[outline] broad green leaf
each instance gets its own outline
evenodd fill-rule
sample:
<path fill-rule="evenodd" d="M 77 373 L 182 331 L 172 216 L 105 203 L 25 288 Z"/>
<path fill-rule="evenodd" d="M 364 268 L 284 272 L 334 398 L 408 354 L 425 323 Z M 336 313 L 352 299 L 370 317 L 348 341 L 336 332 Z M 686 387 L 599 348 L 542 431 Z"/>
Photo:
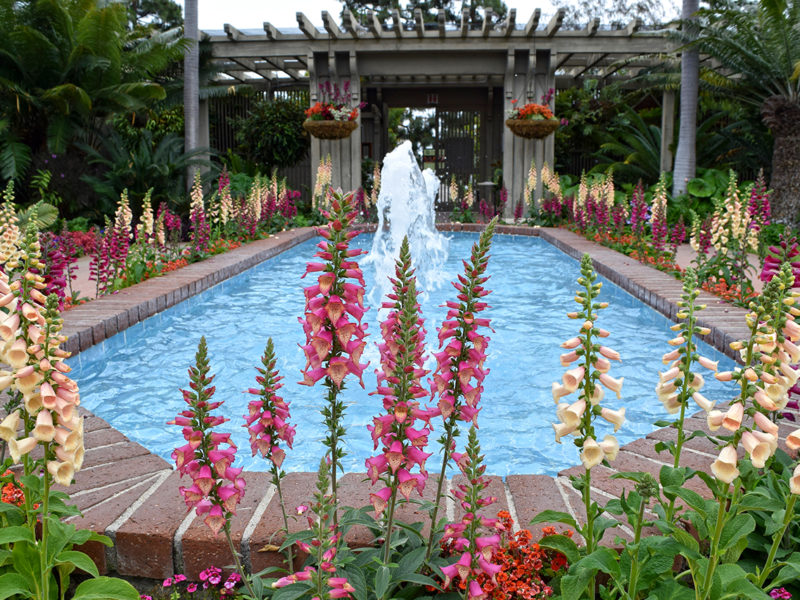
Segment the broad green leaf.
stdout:
<path fill-rule="evenodd" d="M 721 534 L 719 546 L 719 551 L 723 553 L 736 545 L 741 538 L 745 537 L 755 529 L 755 520 L 748 514 L 739 514 L 725 524 Z"/>
<path fill-rule="evenodd" d="M 0 575 L 0 600 L 4 600 L 13 596 L 21 596 L 25 598 L 33 598 L 34 596 L 28 585 L 28 583 L 25 578 L 14 572 Z"/>
<path fill-rule="evenodd" d="M 587 589 L 589 583 L 592 577 L 592 571 L 580 568 L 572 568 L 567 574 L 562 577 L 561 582 L 561 588 L 562 600 L 579 600 Z"/>
<path fill-rule="evenodd" d="M 70 551 L 64 551 L 55 557 L 55 564 L 70 564 L 83 571 L 91 575 L 95 578 L 99 576 L 97 567 L 90 557 L 82 552 L 72 550 Z"/>
<path fill-rule="evenodd" d="M 658 600 L 695 600 L 695 596 L 694 591 L 682 585 L 673 579 L 669 579 L 658 585 L 653 591 L 653 596 Z"/>
<path fill-rule="evenodd" d="M 718 565 L 715 574 L 715 583 L 718 575 L 721 584 L 722 590 L 721 594 L 712 597 L 723 599 L 726 598 L 737 599 L 768 600 L 771 598 L 765 592 L 757 587 L 747 579 L 745 571 L 737 565 L 733 564 Z"/>
<path fill-rule="evenodd" d="M 355 600 L 367 600 L 368 596 L 368 590 L 364 574 L 362 570 L 354 565 L 349 565 L 344 571 L 348 581 L 355 591 L 353 593 Z"/>
<path fill-rule="evenodd" d="M 574 541 L 569 537 L 561 535 L 550 535 L 542 538 L 538 544 L 542 547 L 552 549 L 562 553 L 566 558 L 569 565 L 576 563 L 580 557 L 579 549 Z"/>
<path fill-rule="evenodd" d="M 300 583 L 295 583 L 277 590 L 272 596 L 272 600 L 297 600 L 313 589 L 309 584 L 305 582 Z"/>
<path fill-rule="evenodd" d="M 385 566 L 380 566 L 377 570 L 375 576 L 375 587 L 374 587 L 377 598 L 383 598 L 389 586 L 391 576 L 389 568 Z"/>
<path fill-rule="evenodd" d="M 415 583 L 419 585 L 434 586 L 437 590 L 441 589 L 436 581 L 427 576 L 417 573 L 409 573 L 397 577 L 397 580 L 405 582 Z"/>
<path fill-rule="evenodd" d="M 685 501 L 688 506 L 700 514 L 703 518 L 707 517 L 706 505 L 704 499 L 696 492 L 687 488 L 681 487 L 676 490 L 677 495 L 683 500 Z"/>
<path fill-rule="evenodd" d="M 403 556 L 399 561 L 396 574 L 398 576 L 404 574 L 417 572 L 418 568 L 423 563 L 427 551 L 427 547 L 420 547 Z"/>
<path fill-rule="evenodd" d="M 17 543 L 15 542 L 24 541 L 29 542 L 33 545 L 34 541 L 33 534 L 29 528 L 22 526 L 11 526 L 0 529 L 0 544 Z"/>
<path fill-rule="evenodd" d="M 594 572 L 600 571 L 616 578 L 620 577 L 620 572 L 617 553 L 610 549 L 605 547 L 599 547 L 596 551 L 580 560 L 578 564 L 579 567 L 591 570 Z"/>
<path fill-rule="evenodd" d="M 563 512 L 550 510 L 545 510 L 540 513 L 530 521 L 531 525 L 550 522 L 559 522 L 570 526 L 577 530 L 579 528 L 577 523 L 571 515 Z"/>
<path fill-rule="evenodd" d="M 139 592 L 129 583 L 121 579 L 103 576 L 91 579 L 82 582 L 76 589 L 72 600 L 139 600 Z"/>
<path fill-rule="evenodd" d="M 781 568 L 774 580 L 770 584 L 770 588 L 781 587 L 785 584 L 793 581 L 800 580 L 800 552 L 795 552 L 785 561 L 785 565 Z"/>

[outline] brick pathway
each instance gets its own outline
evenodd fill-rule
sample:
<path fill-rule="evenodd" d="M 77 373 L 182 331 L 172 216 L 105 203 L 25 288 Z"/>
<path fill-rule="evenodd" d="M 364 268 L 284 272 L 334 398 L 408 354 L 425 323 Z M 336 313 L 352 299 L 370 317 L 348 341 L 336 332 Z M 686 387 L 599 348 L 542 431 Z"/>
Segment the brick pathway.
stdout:
<path fill-rule="evenodd" d="M 93 543 L 86 548 L 103 572 L 115 571 L 122 575 L 160 579 L 182 571 L 194 579 L 207 565 L 228 565 L 233 561 L 223 537 L 214 538 L 203 524 L 187 512 L 178 493 L 179 477 L 168 463 L 127 438 L 98 417 L 87 413 L 86 461 L 69 492 L 84 515 L 73 522 L 108 535 L 116 542 L 111 549 Z M 69 349 L 77 353 L 139 321 L 248 268 L 312 236 L 310 228 L 283 233 L 184 268 L 68 311 L 64 316 Z M 539 236 L 575 258 L 589 251 L 598 272 L 669 317 L 675 317 L 682 284 L 671 277 L 565 230 L 501 226 L 497 233 Z M 275 551 L 283 536 L 275 533 L 281 524 L 278 499 L 265 473 L 245 473 L 247 493 L 232 526 L 233 537 L 248 568 L 254 571 L 280 564 L 281 558 Z M 554 477 L 539 475 L 517 475 L 492 478 L 490 493 L 498 497 L 498 503 L 490 508 L 492 514 L 501 509 L 509 510 L 517 523 L 525 524 L 544 508 L 570 512 L 580 520 L 580 498 L 570 484 L 569 476 L 582 470 L 575 466 Z M 703 293 L 700 300 L 710 307 L 702 313 L 704 324 L 712 329 L 709 342 L 731 356 L 727 343 L 745 335 L 744 310 L 728 305 L 712 295 Z M 672 437 L 670 430 L 660 430 L 623 447 L 612 467 L 618 470 L 643 470 L 656 474 L 670 457 L 656 453 L 654 443 Z M 309 500 L 315 484 L 315 473 L 291 473 L 283 480 L 286 503 L 290 509 Z M 614 470 L 601 466 L 593 469 L 593 492 L 599 500 L 607 500 L 631 485 L 627 482 L 610 478 Z M 343 476 L 341 498 L 359 507 L 368 502 L 368 485 L 363 474 L 352 473 Z M 695 468 L 707 468 L 714 459 L 713 447 L 702 438 L 688 442 L 685 463 Z M 370 542 L 364 530 L 354 530 L 347 541 L 356 545 Z M 447 230 L 479 231 L 481 225 L 453 225 L 441 227 Z M 425 517 L 408 506 L 406 521 L 424 521 Z M 444 511 L 450 518 L 457 517 L 457 507 L 449 499 Z M 705 419 L 692 418 L 689 427 L 705 427 Z M 792 428 L 782 426 L 781 435 L 783 440 Z M 295 521 L 292 532 L 303 526 Z"/>

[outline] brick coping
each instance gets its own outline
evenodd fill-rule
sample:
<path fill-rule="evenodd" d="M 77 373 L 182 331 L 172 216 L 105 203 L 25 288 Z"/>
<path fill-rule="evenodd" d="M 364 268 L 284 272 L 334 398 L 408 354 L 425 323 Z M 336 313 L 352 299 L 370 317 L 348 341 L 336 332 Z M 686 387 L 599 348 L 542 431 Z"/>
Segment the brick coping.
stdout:
<path fill-rule="evenodd" d="M 107 535 L 115 542 L 111 549 L 92 542 L 84 548 L 102 571 L 161 580 L 179 572 L 196 579 L 201 570 L 212 564 L 221 566 L 233 563 L 224 537 L 215 538 L 201 520 L 187 512 L 177 488 L 184 484 L 168 462 L 131 441 L 100 418 L 86 411 L 86 460 L 68 491 L 83 514 L 71 522 Z M 314 236 L 312 228 L 303 228 L 260 240 L 70 310 L 64 314 L 67 348 L 77 353 L 142 320 Z M 681 281 L 564 229 L 512 226 L 498 226 L 497 233 L 540 237 L 576 259 L 589 251 L 598 272 L 660 312 L 674 320 L 681 291 Z M 246 495 L 232 523 L 232 537 L 251 573 L 283 563 L 275 549 L 282 542 L 280 505 L 267 473 L 246 472 Z M 504 478 L 492 477 L 489 493 L 499 500 L 489 511 L 508 510 L 517 524 L 527 524 L 541 509 L 563 510 L 581 520 L 581 499 L 568 480 L 583 469 L 575 466 L 553 477 L 545 475 L 511 475 Z M 614 497 L 633 486 L 629 482 L 610 478 L 616 470 L 643 470 L 656 474 L 668 460 L 656 452 L 654 444 L 673 435 L 669 429 L 661 429 L 622 447 L 613 469 L 601 466 L 593 469 L 593 492 L 598 499 Z M 705 292 L 699 299 L 710 307 L 702 313 L 704 324 L 712 329 L 708 342 L 730 355 L 727 343 L 745 335 L 744 312 Z M 289 473 L 284 480 L 283 491 L 289 511 L 312 497 L 316 477 L 315 473 Z M 357 507 L 369 504 L 369 485 L 364 473 L 346 473 L 341 480 L 340 497 Z M 715 457 L 712 444 L 701 437 L 687 442 L 684 463 L 695 469 L 707 469 Z M 367 530 L 356 528 L 346 538 L 349 544 L 362 545 L 370 542 Z M 400 517 L 407 522 L 424 522 L 427 517 L 407 504 Z M 438 227 L 446 231 L 480 231 L 484 226 L 475 224 L 445 224 Z M 460 507 L 447 498 L 445 512 L 449 519 L 458 518 Z M 689 428 L 705 428 L 705 419 L 694 417 L 689 420 Z M 292 533 L 303 528 L 299 520 L 289 524 Z M 434 485 L 429 485 L 424 496 L 433 501 Z M 617 533 L 628 537 L 631 532 L 622 524 Z M 781 424 L 782 441 L 792 428 Z M 458 482 L 459 475 L 444 486 L 449 490 Z"/>

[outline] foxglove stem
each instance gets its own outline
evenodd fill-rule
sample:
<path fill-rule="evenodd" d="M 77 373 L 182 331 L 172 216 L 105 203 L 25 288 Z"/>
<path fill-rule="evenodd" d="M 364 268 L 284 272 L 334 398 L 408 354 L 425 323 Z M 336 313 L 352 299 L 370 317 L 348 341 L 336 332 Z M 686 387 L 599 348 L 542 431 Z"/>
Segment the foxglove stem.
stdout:
<path fill-rule="evenodd" d="M 762 589 L 766 581 L 773 569 L 773 563 L 778 550 L 787 530 L 793 519 L 794 515 L 794 508 L 798 495 L 796 494 L 791 494 L 786 506 L 783 524 L 779 532 L 773 534 L 773 541 L 769 553 L 762 570 L 758 577 L 757 586 Z"/>
<path fill-rule="evenodd" d="M 256 595 L 249 578 L 242 565 L 238 551 L 236 549 L 231 537 L 230 528 L 230 523 L 226 522 L 224 529 L 224 533 L 229 545 L 230 550 L 235 563 L 236 568 L 240 576 L 242 581 L 246 587 L 251 598 L 255 598 L 259 597 Z"/>

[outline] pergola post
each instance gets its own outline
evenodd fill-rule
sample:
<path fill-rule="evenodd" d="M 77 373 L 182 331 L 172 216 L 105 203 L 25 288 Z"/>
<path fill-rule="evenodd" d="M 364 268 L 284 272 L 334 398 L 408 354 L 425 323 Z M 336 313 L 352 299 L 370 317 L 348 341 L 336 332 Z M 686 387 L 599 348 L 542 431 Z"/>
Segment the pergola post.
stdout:
<path fill-rule="evenodd" d="M 199 56 L 198 4 L 197 0 L 187 0 L 185 4 L 184 27 L 184 36 L 190 44 L 184 56 L 184 87 L 183 91 L 184 113 L 184 131 L 185 135 L 184 150 L 190 152 L 198 147 L 199 125 Z M 190 166 L 187 170 L 187 176 L 186 187 L 187 191 L 191 189 L 193 182 L 193 178 L 196 167 Z"/>
<path fill-rule="evenodd" d="M 516 105 L 523 105 L 529 102 L 535 102 L 551 88 L 555 88 L 555 75 L 551 65 L 551 55 L 548 49 L 531 52 L 526 49 L 520 50 L 508 49 L 504 90 L 504 113 L 516 106 L 511 100 L 516 100 Z M 503 178 L 509 199 L 504 211 L 504 217 L 509 218 L 513 217 L 515 207 L 523 200 L 525 184 L 531 164 L 535 164 L 538 175 L 545 161 L 553 166 L 554 146 L 553 135 L 543 140 L 532 140 L 516 136 L 505 126 L 503 133 Z M 537 202 L 541 197 L 542 190 L 541 183 L 537 181 L 534 197 Z"/>
<path fill-rule="evenodd" d="M 668 172 L 672 171 L 673 161 L 673 154 L 670 147 L 674 137 L 675 113 L 675 94 L 674 90 L 664 90 L 663 94 L 661 132 L 660 167 L 660 172 Z"/>
<path fill-rule="evenodd" d="M 340 140 L 323 140 L 311 137 L 311 177 L 312 185 L 315 180 L 317 168 L 321 158 L 331 156 L 333 169 L 332 176 L 332 186 L 347 191 L 354 190 L 361 186 L 361 115 L 359 110 L 358 122 L 360 126 L 347 138 Z M 328 82 L 343 92 L 346 81 L 349 85 L 352 106 L 361 102 L 360 80 L 357 69 L 357 57 L 354 49 L 346 53 L 340 52 L 315 52 L 309 59 L 310 101 L 312 105 L 318 101 L 323 101 L 318 85 Z"/>

